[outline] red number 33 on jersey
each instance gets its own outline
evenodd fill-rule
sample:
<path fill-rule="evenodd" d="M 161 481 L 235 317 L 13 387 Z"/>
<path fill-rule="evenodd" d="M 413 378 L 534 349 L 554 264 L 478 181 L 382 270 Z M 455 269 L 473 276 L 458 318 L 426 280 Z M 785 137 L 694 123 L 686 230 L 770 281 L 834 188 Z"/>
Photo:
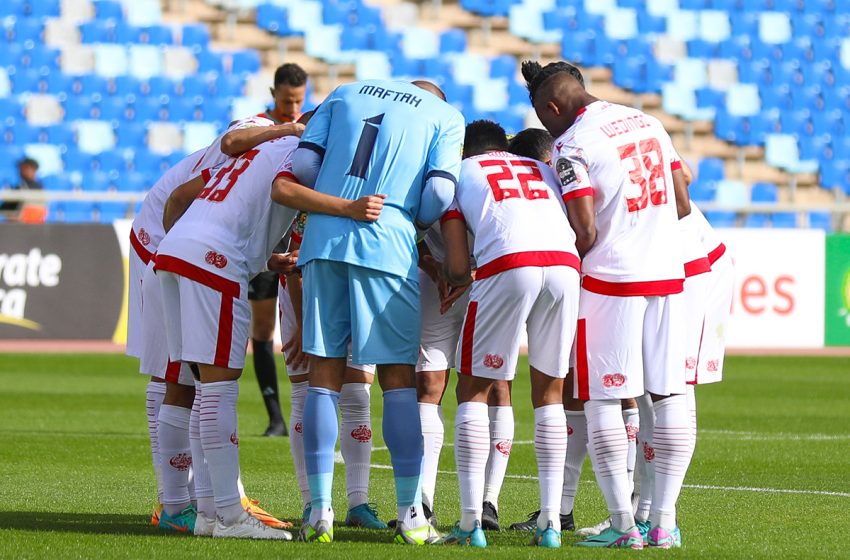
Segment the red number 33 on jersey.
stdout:
<path fill-rule="evenodd" d="M 487 179 L 493 193 L 494 199 L 497 203 L 509 198 L 524 198 L 528 200 L 549 199 L 549 191 L 545 188 L 532 188 L 529 183 L 538 182 L 543 183 L 544 179 L 536 161 L 530 160 L 505 160 L 497 159 L 495 160 L 483 160 L 478 163 L 487 174 Z M 501 181 L 519 182 L 519 188 L 502 187 Z M 526 172 L 515 172 L 515 168 L 525 169 Z M 488 168 L 499 168 L 499 170 L 488 171 Z"/>
<path fill-rule="evenodd" d="M 660 206 L 667 203 L 667 189 L 662 151 L 658 140 L 654 138 L 649 138 L 636 143 L 619 146 L 618 151 L 621 159 L 627 168 L 631 182 L 640 188 L 640 195 L 636 197 L 627 197 L 626 200 L 629 212 L 637 212 L 647 207 L 650 203 L 654 206 Z"/>
<path fill-rule="evenodd" d="M 236 159 L 231 162 L 231 164 L 219 170 L 216 174 L 199 193 L 196 198 L 199 199 L 206 199 L 212 202 L 220 202 L 225 199 L 235 184 L 240 175 L 245 172 L 259 151 L 255 149 L 246 152 Z"/>

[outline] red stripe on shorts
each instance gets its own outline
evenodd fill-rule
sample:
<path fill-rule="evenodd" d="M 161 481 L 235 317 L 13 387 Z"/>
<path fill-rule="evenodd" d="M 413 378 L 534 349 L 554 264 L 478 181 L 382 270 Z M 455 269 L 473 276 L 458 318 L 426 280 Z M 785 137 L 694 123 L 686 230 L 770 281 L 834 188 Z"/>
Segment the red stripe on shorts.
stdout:
<path fill-rule="evenodd" d="M 478 303 L 477 301 L 470 301 L 467 309 L 466 318 L 464 323 L 461 344 L 461 362 L 460 373 L 464 375 L 472 375 L 473 343 L 475 325 Z"/>
<path fill-rule="evenodd" d="M 187 278 L 210 288 L 230 297 L 237 298 L 240 294 L 240 286 L 238 282 L 223 277 L 176 257 L 162 254 L 157 254 L 155 262 L 155 270 L 160 270 L 173 273 Z"/>
<path fill-rule="evenodd" d="M 229 362 L 232 344 L 233 322 L 233 298 L 222 294 L 217 338 L 214 365 L 225 368 L 229 368 Z"/>
<path fill-rule="evenodd" d="M 174 362 L 168 359 L 168 362 L 164 378 L 167 382 L 174 383 L 178 383 L 181 366 L 181 362 Z"/>
<path fill-rule="evenodd" d="M 578 390 L 578 398 L 581 400 L 589 400 L 589 379 L 586 337 L 586 319 L 579 319 L 577 324 L 576 357 L 576 383 Z"/>

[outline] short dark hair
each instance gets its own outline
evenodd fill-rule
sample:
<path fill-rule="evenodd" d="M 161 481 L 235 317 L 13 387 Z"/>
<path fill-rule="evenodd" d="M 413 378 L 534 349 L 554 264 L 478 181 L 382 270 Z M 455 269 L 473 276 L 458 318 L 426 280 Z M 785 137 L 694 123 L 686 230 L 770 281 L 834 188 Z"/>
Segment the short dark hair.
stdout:
<path fill-rule="evenodd" d="M 25 157 L 18 161 L 18 167 L 29 166 L 33 167 L 37 170 L 39 166 L 38 162 L 34 159 L 29 157 Z"/>
<path fill-rule="evenodd" d="M 537 91 L 543 83 L 556 74 L 564 72 L 570 75 L 579 82 L 582 87 L 585 88 L 585 82 L 580 70 L 575 66 L 565 61 L 554 62 L 550 63 L 543 67 L 536 61 L 527 60 L 522 62 L 521 68 L 522 74 L 527 83 L 530 99 L 533 105 Z"/>
<path fill-rule="evenodd" d="M 306 85 L 308 77 L 306 71 L 297 64 L 293 63 L 286 63 L 277 68 L 274 77 L 274 89 L 280 86 L 299 87 Z"/>
<path fill-rule="evenodd" d="M 505 131 L 498 123 L 490 120 L 476 120 L 467 125 L 464 138 L 463 151 L 465 157 L 468 157 L 482 154 L 490 150 L 498 150 L 507 151 L 508 142 Z"/>
<path fill-rule="evenodd" d="M 539 161 L 543 161 L 547 160 L 550 154 L 554 140 L 551 134 L 544 129 L 530 128 L 522 131 L 515 135 L 509 142 L 508 151 L 514 154 L 534 159 Z"/>

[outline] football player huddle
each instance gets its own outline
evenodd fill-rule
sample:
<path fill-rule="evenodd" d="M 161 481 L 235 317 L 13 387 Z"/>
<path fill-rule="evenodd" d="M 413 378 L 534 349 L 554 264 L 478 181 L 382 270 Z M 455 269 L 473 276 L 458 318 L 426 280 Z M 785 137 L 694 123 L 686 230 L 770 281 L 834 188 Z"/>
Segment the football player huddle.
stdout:
<path fill-rule="evenodd" d="M 521 65 L 534 109 L 546 130 L 528 128 L 509 140 L 500 124 L 482 119 L 468 124 L 434 83 L 371 80 L 340 85 L 311 113 L 275 109 L 234 123 L 209 146 L 172 167 L 150 191 L 132 227 L 128 353 L 140 358 L 140 371 L 149 376 L 146 408 L 159 501 L 152 520 L 162 530 L 216 537 L 292 540 L 291 525 L 265 512 L 241 485 L 236 405 L 248 339 L 265 349 L 252 326 L 251 281 L 264 273 L 277 273 L 281 335 L 291 387 L 291 450 L 303 506 L 297 538 L 311 542 L 333 542 L 335 513 L 332 504 L 335 445 L 340 440 L 348 495 L 347 526 L 392 530 L 395 543 L 487 546 L 486 530 L 500 530 L 499 500 L 514 437 L 512 386 L 526 333 L 540 509 L 510 528 L 531 532 L 531 545 L 560 548 L 562 530 L 575 531 L 573 507 L 582 465 L 588 452 L 610 517 L 582 531 L 578 546 L 640 549 L 681 547 L 675 507 L 696 442 L 695 385 L 722 379 L 725 329 L 732 298 L 732 258 L 687 194 L 690 173 L 658 120 L 636 109 L 601 101 L 587 92 L 580 70 L 565 61 L 542 65 L 528 61 Z M 457 372 L 454 448 L 461 507 L 458 522 L 444 535 L 436 529 L 435 487 L 445 430 L 441 404 L 454 368 Z M 376 376 L 383 395 L 382 434 L 392 461 L 398 511 L 388 523 L 381 521 L 368 496 L 372 435 L 370 392 Z M 270 377 L 258 374 L 274 432 L 282 428 L 273 369 Z M 284 64 L 274 85 L 299 87 L 300 68 Z"/>

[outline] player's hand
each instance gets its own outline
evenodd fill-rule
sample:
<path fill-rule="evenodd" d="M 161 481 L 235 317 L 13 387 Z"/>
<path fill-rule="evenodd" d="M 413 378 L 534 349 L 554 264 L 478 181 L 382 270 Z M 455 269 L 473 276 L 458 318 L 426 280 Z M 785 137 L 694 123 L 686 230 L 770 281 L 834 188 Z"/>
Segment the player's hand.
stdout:
<path fill-rule="evenodd" d="M 297 269 L 298 251 L 294 251 L 289 253 L 273 253 L 267 263 L 267 267 L 269 271 L 285 274 L 292 274 Z"/>
<path fill-rule="evenodd" d="M 305 125 L 300 123 L 289 123 L 285 124 L 277 125 L 282 136 L 294 136 L 301 137 L 305 129 Z"/>
<path fill-rule="evenodd" d="M 426 255 L 422 256 L 419 262 L 419 266 L 439 287 L 441 280 L 442 263 L 438 261 L 431 255 Z M 443 295 L 441 290 L 441 297 Z"/>
<path fill-rule="evenodd" d="M 364 221 L 373 222 L 378 220 L 384 204 L 385 194 L 378 195 L 370 195 L 362 197 L 349 203 L 347 215 L 351 218 L 360 221 Z"/>
<path fill-rule="evenodd" d="M 302 343 L 302 330 L 299 326 L 293 334 L 292 338 L 283 346 L 283 351 L 286 358 L 286 362 L 287 368 L 294 370 L 308 367 L 308 355 L 303 352 Z"/>
<path fill-rule="evenodd" d="M 447 291 L 444 296 L 441 291 L 440 313 L 445 314 L 453 305 L 469 288 L 472 282 L 470 278 L 470 282 L 461 286 L 447 286 Z"/>

